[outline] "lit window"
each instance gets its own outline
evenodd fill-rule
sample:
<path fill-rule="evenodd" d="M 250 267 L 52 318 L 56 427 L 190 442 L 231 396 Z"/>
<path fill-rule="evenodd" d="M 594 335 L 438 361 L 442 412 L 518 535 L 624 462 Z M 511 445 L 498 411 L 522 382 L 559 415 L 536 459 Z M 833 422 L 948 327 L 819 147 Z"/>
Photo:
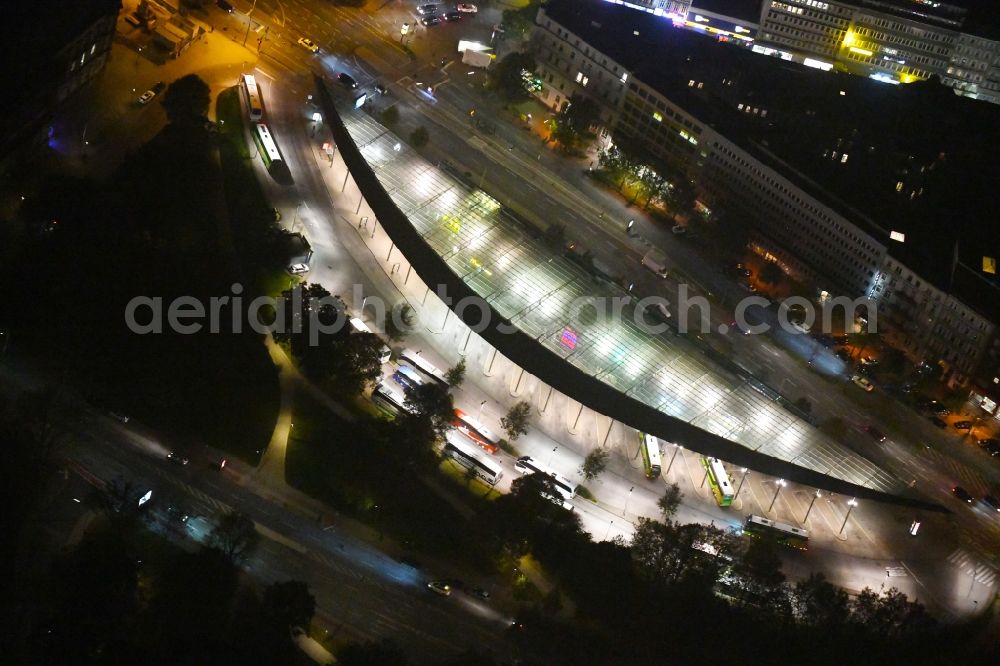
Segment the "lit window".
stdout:
<path fill-rule="evenodd" d="M 841 160 L 840 160 L 842 164 L 847 162 L 849 157 L 847 153 L 845 153 L 841 156 Z"/>
<path fill-rule="evenodd" d="M 695 81 L 693 80 L 689 80 L 689 84 L 688 82 L 689 87 L 693 87 L 695 85 Z"/>
<path fill-rule="evenodd" d="M 898 181 L 896 185 L 896 190 L 897 192 L 901 192 L 904 186 L 904 184 L 902 181 Z"/>
<path fill-rule="evenodd" d="M 623 72 L 621 76 L 621 82 L 623 83 L 627 82 L 628 75 L 627 72 Z"/>

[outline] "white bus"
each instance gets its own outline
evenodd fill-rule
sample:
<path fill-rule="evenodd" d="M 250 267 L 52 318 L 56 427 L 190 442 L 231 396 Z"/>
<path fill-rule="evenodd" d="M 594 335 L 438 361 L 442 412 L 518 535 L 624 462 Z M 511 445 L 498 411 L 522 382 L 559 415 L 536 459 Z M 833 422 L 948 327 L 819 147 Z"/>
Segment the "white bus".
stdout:
<path fill-rule="evenodd" d="M 363 333 L 369 333 L 377 336 L 359 317 L 352 317 L 349 321 L 353 328 L 357 331 Z M 383 344 L 380 357 L 380 363 L 384 364 L 388 362 L 391 356 L 391 350 L 387 345 Z"/>
<path fill-rule="evenodd" d="M 646 477 L 651 480 L 655 479 L 661 474 L 661 463 L 658 439 L 646 433 L 639 432 L 639 444 L 644 466 Z"/>
<path fill-rule="evenodd" d="M 251 122 L 258 122 L 262 120 L 263 116 L 263 110 L 262 97 L 254 76 L 250 74 L 243 74 L 242 85 L 249 115 Z"/>
<path fill-rule="evenodd" d="M 502 469 L 499 464 L 488 459 L 482 458 L 473 448 L 451 436 L 449 436 L 443 449 L 443 453 L 467 469 L 475 469 L 477 476 L 491 485 L 495 485 L 502 476 Z"/>
<path fill-rule="evenodd" d="M 445 387 L 449 387 L 443 372 L 424 358 L 419 351 L 415 351 L 411 349 L 404 349 L 399 359 L 410 364 L 429 379 L 438 383 Z"/>
<path fill-rule="evenodd" d="M 266 124 L 257 122 L 255 136 L 260 155 L 266 167 L 270 167 L 273 163 L 277 163 L 282 161 L 281 155 Z"/>
<path fill-rule="evenodd" d="M 522 474 L 540 473 L 545 474 L 552 478 L 556 489 L 566 501 L 573 499 L 576 494 L 576 485 L 566 478 L 560 475 L 528 456 L 523 456 L 518 458 L 514 464 L 515 470 Z"/>
<path fill-rule="evenodd" d="M 761 516 L 751 515 L 746 518 L 742 533 L 773 540 L 782 545 L 805 550 L 810 536 L 807 530 L 768 519 Z"/>

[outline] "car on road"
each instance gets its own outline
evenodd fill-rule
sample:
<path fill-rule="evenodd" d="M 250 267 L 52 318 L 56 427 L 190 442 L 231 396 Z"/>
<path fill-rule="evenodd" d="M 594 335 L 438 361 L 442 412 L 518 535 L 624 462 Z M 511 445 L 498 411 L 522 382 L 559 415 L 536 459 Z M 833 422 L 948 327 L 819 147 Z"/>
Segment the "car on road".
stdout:
<path fill-rule="evenodd" d="M 957 498 L 967 503 L 973 503 L 974 499 L 963 487 L 959 486 L 954 486 L 952 489 L 952 494 Z"/>
<path fill-rule="evenodd" d="M 987 494 L 983 496 L 982 500 L 983 504 L 987 506 L 997 512 L 1000 512 L 1000 502 L 997 498 L 992 495 Z"/>
<path fill-rule="evenodd" d="M 485 601 L 490 598 L 490 593 L 482 588 L 476 587 L 471 590 L 471 594 Z"/>
<path fill-rule="evenodd" d="M 461 21 L 463 17 L 462 13 L 455 11 L 444 13 L 443 17 L 446 22 L 452 22 Z"/>
<path fill-rule="evenodd" d="M 344 86 L 349 89 L 356 89 L 358 85 L 357 81 L 351 76 L 344 72 L 340 72 L 337 76 L 338 81 Z"/>
<path fill-rule="evenodd" d="M 979 446 L 986 452 L 992 456 L 1000 456 L 1000 440 L 992 439 L 985 439 L 978 442 Z"/>
<path fill-rule="evenodd" d="M 442 596 L 450 596 L 452 591 L 450 586 L 446 583 L 442 581 L 431 581 L 427 583 L 427 588 L 431 591 Z"/>
<path fill-rule="evenodd" d="M 309 272 L 309 265 L 302 263 L 296 263 L 298 264 L 293 264 L 287 267 L 287 272 L 293 275 L 300 275 Z"/>
<path fill-rule="evenodd" d="M 468 13 L 478 13 L 478 8 L 476 5 L 469 3 L 458 3 L 455 9 L 459 12 Z"/>
<path fill-rule="evenodd" d="M 430 4 L 419 5 L 416 9 L 418 15 L 423 16 L 427 16 L 436 14 L 439 10 L 439 6 L 437 4 L 429 3 Z"/>
<path fill-rule="evenodd" d="M 376 82 L 373 87 L 375 93 L 380 94 L 378 95 L 383 95 L 387 94 L 388 90 L 387 90 L 386 86 L 378 82 Z"/>
<path fill-rule="evenodd" d="M 947 408 L 940 404 L 935 401 L 933 404 L 933 411 L 937 416 L 944 417 L 950 415 L 951 411 Z"/>
<path fill-rule="evenodd" d="M 861 359 L 861 363 L 865 365 L 875 366 L 879 365 L 879 360 L 872 356 L 865 356 Z"/>
<path fill-rule="evenodd" d="M 887 438 L 886 435 L 873 426 L 869 425 L 865 427 L 865 431 L 875 440 L 880 443 L 884 442 Z"/>
<path fill-rule="evenodd" d="M 736 263 L 733 269 L 734 274 L 740 277 L 745 277 L 749 278 L 752 274 L 750 270 L 742 263 Z"/>
<path fill-rule="evenodd" d="M 219 8 L 228 13 L 234 13 L 234 7 L 230 3 L 225 0 L 216 0 L 216 4 Z"/>
<path fill-rule="evenodd" d="M 955 429 L 962 430 L 969 430 L 972 428 L 973 424 L 970 420 L 961 420 L 955 422 L 952 424 Z"/>
<path fill-rule="evenodd" d="M 297 44 L 301 46 L 312 53 L 316 54 L 319 50 L 319 46 L 307 38 L 301 37 L 297 40 Z"/>
<path fill-rule="evenodd" d="M 145 105 L 155 97 L 156 93 L 152 90 L 146 90 L 137 100 L 140 105 Z"/>
<path fill-rule="evenodd" d="M 874 391 L 874 385 L 865 377 L 857 374 L 852 376 L 851 381 L 857 386 L 868 392 Z"/>
<path fill-rule="evenodd" d="M 437 15 L 424 16 L 424 17 L 420 19 L 420 23 L 426 27 L 428 27 L 440 24 L 441 20 Z"/>
<path fill-rule="evenodd" d="M 852 359 L 849 350 L 841 349 L 836 351 L 836 356 L 846 363 L 850 363 Z"/>
<path fill-rule="evenodd" d="M 190 517 L 189 515 L 175 506 L 171 505 L 167 509 L 168 518 L 172 521 L 182 523 L 187 523 Z"/>
<path fill-rule="evenodd" d="M 172 462 L 177 465 L 184 466 L 190 463 L 188 459 L 174 452 L 169 452 L 166 457 L 168 461 Z"/>
<path fill-rule="evenodd" d="M 930 420 L 932 424 L 941 429 L 945 429 L 947 427 L 947 423 L 940 418 L 936 416 L 932 416 L 929 420 Z"/>
<path fill-rule="evenodd" d="M 114 411 L 110 411 L 109 415 L 113 418 L 126 425 L 129 422 L 130 418 L 129 416 L 119 412 Z"/>
<path fill-rule="evenodd" d="M 673 234 L 679 236 L 684 235 L 688 232 L 686 226 L 682 225 L 674 225 L 671 230 Z"/>

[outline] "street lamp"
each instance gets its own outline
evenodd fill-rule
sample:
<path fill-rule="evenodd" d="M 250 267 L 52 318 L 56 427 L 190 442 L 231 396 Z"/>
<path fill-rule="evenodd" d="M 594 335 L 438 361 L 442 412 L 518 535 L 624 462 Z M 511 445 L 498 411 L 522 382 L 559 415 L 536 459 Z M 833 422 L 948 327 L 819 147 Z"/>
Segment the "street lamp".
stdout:
<path fill-rule="evenodd" d="M 676 443 L 674 443 L 675 449 L 664 475 L 665 476 L 669 475 L 672 466 L 677 455 L 679 450 L 683 447 Z"/>
<path fill-rule="evenodd" d="M 628 495 L 625 502 L 622 515 L 625 516 L 627 511 L 627 507 L 632 494 L 634 490 L 634 486 L 633 486 L 631 487 L 630 487 Z"/>
<path fill-rule="evenodd" d="M 856 498 L 852 498 L 852 499 L 848 501 L 848 511 L 842 524 L 839 534 L 842 534 L 846 526 L 846 524 L 850 516 L 852 510 L 857 504 Z"/>
<path fill-rule="evenodd" d="M 737 499 L 743 484 L 749 474 L 748 468 L 744 467 L 742 470 L 742 476 L 739 484 L 733 498 L 733 502 Z"/>
<path fill-rule="evenodd" d="M 821 495 L 820 491 L 817 489 L 810 503 L 802 523 L 804 523 L 807 521 L 811 511 L 815 502 Z"/>
<path fill-rule="evenodd" d="M 786 486 L 786 482 L 782 479 L 779 479 L 776 484 L 776 491 L 773 497 L 768 509 L 765 513 L 770 513 L 770 512 L 774 505 L 782 487 Z"/>
<path fill-rule="evenodd" d="M 608 526 L 604 540 L 607 541 L 611 530 L 612 525 L 613 526 L 614 521 L 615 520 L 611 519 Z"/>
<path fill-rule="evenodd" d="M 477 421 L 481 420 L 481 415 L 484 407 L 487 403 L 488 401 L 487 400 L 483 400 L 480 404 L 479 409 L 477 413 Z"/>

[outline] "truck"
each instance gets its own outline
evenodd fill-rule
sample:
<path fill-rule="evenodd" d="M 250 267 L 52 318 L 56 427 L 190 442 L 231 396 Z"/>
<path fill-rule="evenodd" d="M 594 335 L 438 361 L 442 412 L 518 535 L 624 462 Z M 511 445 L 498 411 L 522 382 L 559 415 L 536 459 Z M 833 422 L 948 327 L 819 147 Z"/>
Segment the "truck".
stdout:
<path fill-rule="evenodd" d="M 641 261 L 642 265 L 663 279 L 669 276 L 668 275 L 665 253 L 657 248 L 652 248 L 644 255 Z"/>
<path fill-rule="evenodd" d="M 485 69 L 489 67 L 495 56 L 489 53 L 470 49 L 464 49 L 462 57 L 462 62 L 471 66 Z"/>

